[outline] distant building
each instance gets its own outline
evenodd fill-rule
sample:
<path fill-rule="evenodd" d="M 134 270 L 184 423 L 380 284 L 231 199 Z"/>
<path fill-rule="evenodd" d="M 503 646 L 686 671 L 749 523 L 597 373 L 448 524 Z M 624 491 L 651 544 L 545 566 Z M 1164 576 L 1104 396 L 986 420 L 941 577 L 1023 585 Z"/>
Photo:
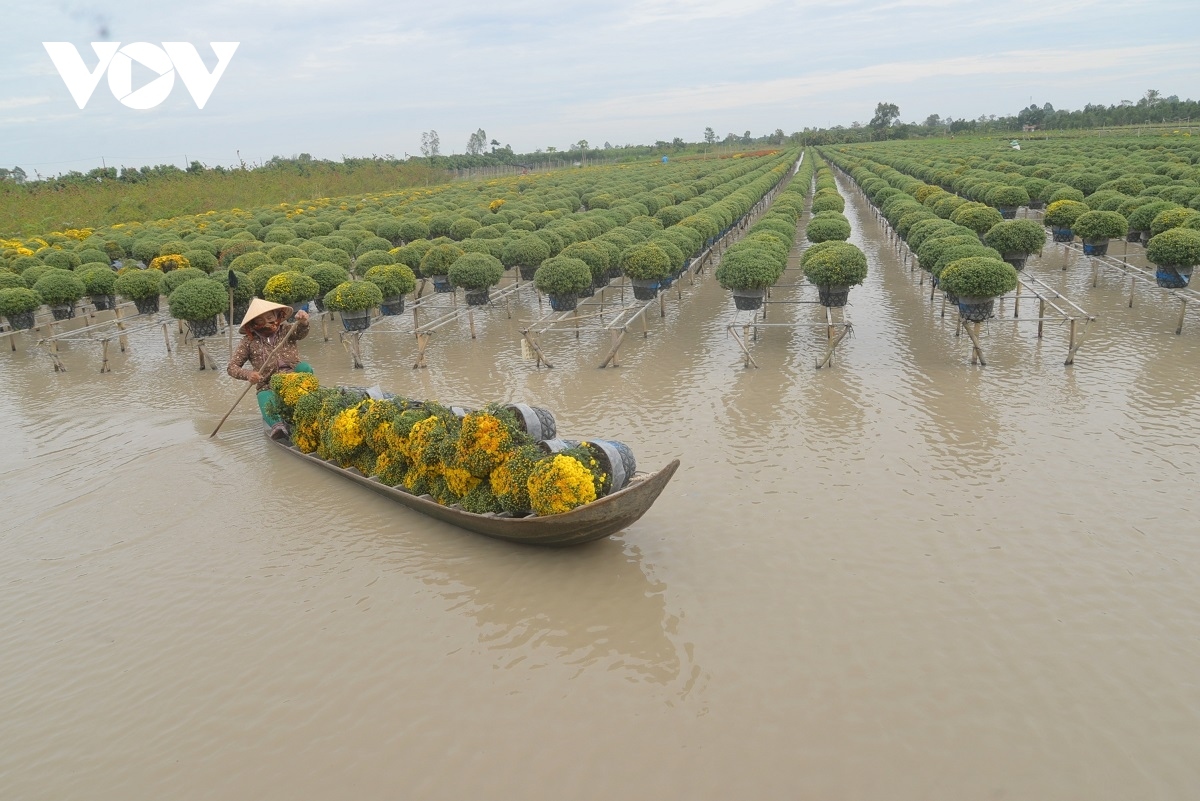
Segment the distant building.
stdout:
<path fill-rule="evenodd" d="M 1029 133 L 1030 132 L 1034 132 L 1038 130 L 1038 126 L 1036 125 L 1025 124 L 1022 128 L 1023 132 Z"/>

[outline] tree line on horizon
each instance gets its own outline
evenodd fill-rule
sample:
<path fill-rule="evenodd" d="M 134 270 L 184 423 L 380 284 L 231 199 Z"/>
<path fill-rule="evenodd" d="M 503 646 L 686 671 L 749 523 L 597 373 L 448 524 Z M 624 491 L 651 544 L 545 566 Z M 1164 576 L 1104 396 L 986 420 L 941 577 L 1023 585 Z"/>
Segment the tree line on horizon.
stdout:
<path fill-rule="evenodd" d="M 1113 105 L 1089 104 L 1078 110 L 1057 110 L 1049 103 L 1031 105 L 1010 116 L 982 115 L 975 119 L 944 117 L 932 113 L 922 122 L 901 122 L 899 108 L 893 103 L 879 102 L 869 123 L 853 122 L 848 126 L 810 127 L 787 134 L 781 128 L 756 136 L 748 130 L 719 136 L 712 127 L 705 128 L 701 141 L 689 142 L 680 137 L 643 144 L 593 146 L 583 139 L 564 148 L 549 146 L 522 154 L 488 136 L 482 127 L 470 135 L 463 154 L 442 155 L 440 137 L 435 129 L 422 133 L 420 155 L 404 154 L 403 159 L 391 154 L 357 157 L 343 156 L 341 160 L 317 159 L 306 152 L 288 157 L 276 155 L 262 163 L 210 166 L 194 160 L 185 168 L 170 164 L 138 167 L 105 167 L 32 178 L 20 167 L 0 168 L 0 192 L 56 190 L 108 182 L 134 185 L 199 175 L 215 176 L 260 170 L 289 173 L 302 177 L 325 174 L 346 174 L 366 169 L 405 164 L 449 170 L 502 166 L 522 167 L 549 162 L 586 164 L 589 160 L 630 161 L 672 153 L 707 152 L 720 148 L 797 145 L 806 146 L 955 135 L 1020 132 L 1029 127 L 1038 130 L 1069 130 L 1200 121 L 1200 101 L 1182 100 L 1176 95 L 1164 96 L 1153 88 L 1137 101 L 1123 100 Z"/>

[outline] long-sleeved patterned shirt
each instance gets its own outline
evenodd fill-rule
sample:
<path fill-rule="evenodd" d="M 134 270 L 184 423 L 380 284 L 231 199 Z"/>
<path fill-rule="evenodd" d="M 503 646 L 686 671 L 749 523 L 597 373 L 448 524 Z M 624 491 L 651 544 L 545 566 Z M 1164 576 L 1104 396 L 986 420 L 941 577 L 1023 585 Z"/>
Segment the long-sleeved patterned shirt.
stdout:
<path fill-rule="evenodd" d="M 257 386 L 257 391 L 270 390 L 270 377 L 274 372 L 291 370 L 301 361 L 296 343 L 307 336 L 309 332 L 309 324 L 306 320 L 296 322 L 294 329 L 287 335 L 287 341 L 268 365 L 268 358 L 279 344 L 281 331 L 267 338 L 255 332 L 245 335 L 235 349 L 227 366 L 227 374 L 241 380 L 248 380 L 251 372 L 260 372 L 261 378 Z M 253 369 L 247 369 L 242 366 L 249 360 Z"/>

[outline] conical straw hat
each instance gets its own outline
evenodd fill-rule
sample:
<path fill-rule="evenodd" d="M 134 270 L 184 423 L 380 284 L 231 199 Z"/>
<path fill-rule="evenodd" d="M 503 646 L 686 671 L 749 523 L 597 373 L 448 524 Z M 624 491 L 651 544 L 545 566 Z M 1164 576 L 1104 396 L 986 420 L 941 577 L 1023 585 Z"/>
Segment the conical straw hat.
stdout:
<path fill-rule="evenodd" d="M 292 311 L 292 306 L 271 302 L 261 298 L 255 297 L 252 301 L 247 310 L 239 327 L 239 332 L 244 335 L 249 333 L 247 329 L 248 324 L 258 317 L 269 312 L 277 310 L 285 310 L 290 314 Z"/>

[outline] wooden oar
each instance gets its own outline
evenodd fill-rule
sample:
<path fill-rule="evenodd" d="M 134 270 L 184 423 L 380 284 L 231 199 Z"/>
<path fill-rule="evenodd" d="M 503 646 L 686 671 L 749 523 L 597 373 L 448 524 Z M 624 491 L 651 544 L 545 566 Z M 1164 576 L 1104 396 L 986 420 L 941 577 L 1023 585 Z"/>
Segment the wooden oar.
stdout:
<path fill-rule="evenodd" d="M 210 435 L 210 438 L 213 438 L 241 401 L 256 384 L 255 382 L 248 382 L 247 387 L 238 398 L 230 409 L 224 416 Z M 287 329 L 284 336 L 267 358 L 266 363 L 269 364 L 287 342 L 298 323 L 294 321 Z"/>

